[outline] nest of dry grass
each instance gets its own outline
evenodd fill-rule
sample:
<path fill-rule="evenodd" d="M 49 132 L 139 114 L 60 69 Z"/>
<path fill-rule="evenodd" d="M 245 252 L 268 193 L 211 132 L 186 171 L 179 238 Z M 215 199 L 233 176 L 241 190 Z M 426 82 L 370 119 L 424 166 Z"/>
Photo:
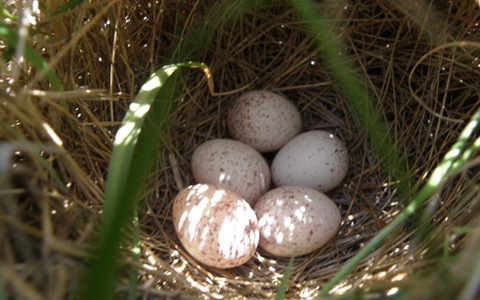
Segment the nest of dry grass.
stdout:
<path fill-rule="evenodd" d="M 123 0 L 86 4 L 50 20 L 49 39 L 35 39 L 35 45 L 53 65 L 67 92 L 53 93 L 45 82 L 37 80 L 35 71 L 25 67 L 15 79 L 8 64 L 2 76 L 1 143 L 0 270 L 4 290 L 10 295 L 31 299 L 61 299 L 75 292 L 87 253 L 95 239 L 101 215 L 105 178 L 115 132 L 136 92 L 152 71 L 175 59 L 187 34 L 213 7 L 209 1 L 179 3 Z M 398 152 L 406 159 L 413 192 L 421 185 L 455 140 L 466 122 L 479 107 L 480 49 L 459 41 L 480 41 L 480 10 L 476 1 L 457 1 L 427 4 L 411 0 L 399 5 L 394 1 L 325 1 L 320 8 L 338 30 L 338 37 L 362 74 L 378 105 L 378 113 L 387 122 Z M 285 94 L 301 111 L 305 130 L 324 129 L 337 134 L 349 147 L 351 166 L 343 185 L 328 193 L 341 209 L 343 222 L 337 235 L 325 248 L 295 259 L 286 293 L 289 298 L 311 298 L 359 249 L 404 208 L 405 200 L 397 191 L 398 185 L 382 167 L 358 121 L 325 68 L 320 55 L 290 6 L 278 0 L 238 18 L 218 31 L 210 42 L 202 46 L 194 58 L 210 65 L 217 91 L 224 92 L 241 89 L 265 89 Z M 260 251 L 244 266 L 220 271 L 200 265 L 181 248 L 171 223 L 171 200 L 181 188 L 194 182 L 188 165 L 195 146 L 209 139 L 227 136 L 224 118 L 230 103 L 239 93 L 218 97 L 209 94 L 204 74 L 192 70 L 182 77 L 183 89 L 169 121 L 169 131 L 142 206 L 141 231 L 140 292 L 145 296 L 184 299 L 203 297 L 233 299 L 274 297 L 289 260 L 271 258 Z M 449 254 L 472 251 L 478 244 L 478 229 L 469 239 L 454 228 L 477 228 L 476 216 L 480 208 L 478 188 L 480 176 L 475 158 L 470 165 L 454 175 L 428 204 L 428 215 L 400 228 L 333 291 L 338 294 L 354 288 L 370 296 L 382 297 L 395 287 L 407 287 L 420 297 L 446 296 L 431 278 L 440 272 L 451 275 L 447 291 L 457 293 L 461 286 L 459 272 L 466 263 L 461 258 L 452 266 L 439 265 L 439 252 Z M 117 286 L 118 294 L 125 294 L 129 279 L 123 275 Z M 425 230 L 419 239 L 419 227 Z"/>

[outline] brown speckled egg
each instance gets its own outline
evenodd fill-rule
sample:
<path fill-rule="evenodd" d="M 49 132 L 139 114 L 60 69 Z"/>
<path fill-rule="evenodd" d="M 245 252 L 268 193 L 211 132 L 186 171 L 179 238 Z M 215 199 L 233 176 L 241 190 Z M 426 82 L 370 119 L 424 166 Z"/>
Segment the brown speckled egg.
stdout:
<path fill-rule="evenodd" d="M 232 192 L 209 184 L 196 184 L 181 191 L 173 200 L 173 221 L 175 230 L 183 246 L 192 257 L 206 265 L 218 268 L 229 268 L 238 266 L 249 260 L 254 254 L 258 245 L 259 235 L 257 219 L 254 212 L 248 203 L 239 196 Z"/>
<path fill-rule="evenodd" d="M 244 94 L 235 100 L 228 111 L 227 122 L 228 131 L 234 139 L 241 141 L 248 144 L 262 153 L 275 151 L 279 149 L 287 142 L 301 131 L 302 126 L 302 122 L 300 114 L 297 109 L 285 96 L 268 91 L 252 91 Z"/>
<path fill-rule="evenodd" d="M 270 170 L 266 161 L 259 152 L 248 145 L 236 140 L 224 139 L 215 139 L 206 142 L 197 147 L 194 151 L 191 162 L 192 172 L 196 182 L 213 184 L 230 190 L 242 197 L 251 205 L 253 206 L 258 198 L 268 190 L 271 180 Z"/>
<path fill-rule="evenodd" d="M 280 257 L 301 256 L 312 252 L 318 249 L 327 243 L 336 233 L 339 227 L 341 220 L 340 211 L 333 201 L 328 198 L 325 194 L 311 188 L 291 186 L 286 186 L 273 189 L 260 198 L 254 208 L 257 217 L 260 230 L 260 238 L 259 247 L 273 255 Z"/>
<path fill-rule="evenodd" d="M 291 185 L 304 186 L 316 189 L 322 192 L 326 192 L 332 189 L 342 182 L 347 173 L 348 167 L 348 152 L 346 146 L 339 138 L 328 132 L 320 130 L 313 130 L 301 134 L 295 137 L 282 147 L 279 152 L 275 156 L 271 166 L 272 180 L 276 186 L 286 186 Z"/>

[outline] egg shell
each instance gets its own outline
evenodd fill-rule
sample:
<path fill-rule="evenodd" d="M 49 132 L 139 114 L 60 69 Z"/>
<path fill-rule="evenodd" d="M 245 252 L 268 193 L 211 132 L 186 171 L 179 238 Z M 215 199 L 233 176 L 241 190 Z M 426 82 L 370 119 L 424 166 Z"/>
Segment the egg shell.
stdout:
<path fill-rule="evenodd" d="M 259 236 L 257 219 L 253 210 L 247 202 L 239 196 L 232 192 L 209 184 L 196 184 L 184 189 L 177 194 L 173 201 L 173 221 L 175 230 L 183 246 L 192 257 L 206 265 L 218 268 L 229 268 L 238 266 L 249 260 L 254 254 L 258 246 Z"/>
<path fill-rule="evenodd" d="M 306 187 L 286 186 L 273 189 L 260 198 L 254 208 L 257 217 L 260 230 L 260 236 L 259 247 L 273 255 L 280 257 L 301 256 L 312 252 L 324 246 L 336 233 L 339 227 L 341 220 L 341 215 L 339 210 L 333 201 L 324 194 L 316 190 Z"/>
<path fill-rule="evenodd" d="M 251 91 L 244 94 L 235 100 L 228 111 L 227 122 L 228 131 L 233 138 L 248 144 L 262 153 L 275 151 L 279 149 L 287 142 L 301 131 L 302 126 L 302 122 L 300 114 L 296 107 L 284 96 L 273 92 L 261 90 L 263 91 Z"/>
<path fill-rule="evenodd" d="M 348 152 L 346 146 L 339 138 L 328 132 L 320 130 L 313 130 L 301 134 L 292 139 L 280 149 L 273 159 L 271 167 L 272 179 L 275 186 L 286 186 L 290 185 L 303 186 L 313 188 L 323 192 L 327 192 L 340 184 L 347 174 L 348 168 Z"/>
<path fill-rule="evenodd" d="M 243 198 L 253 206 L 257 199 L 267 191 L 271 182 L 271 178 L 270 169 L 266 161 L 260 153 L 250 146 L 239 141 L 227 139 L 215 139 L 206 142 L 197 147 L 192 155 L 191 166 L 192 172 L 196 182 L 213 184 L 231 190 Z"/>

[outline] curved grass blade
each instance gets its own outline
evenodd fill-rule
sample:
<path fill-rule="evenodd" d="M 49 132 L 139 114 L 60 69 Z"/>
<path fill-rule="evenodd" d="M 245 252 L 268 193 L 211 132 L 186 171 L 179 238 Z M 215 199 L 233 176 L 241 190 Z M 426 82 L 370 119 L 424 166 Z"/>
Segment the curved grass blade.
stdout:
<path fill-rule="evenodd" d="M 408 188 L 410 184 L 405 160 L 399 156 L 386 125 L 378 116 L 375 110 L 375 104 L 370 98 L 368 90 L 360 76 L 355 72 L 355 68 L 345 57 L 338 54 L 343 52 L 340 44 L 336 40 L 326 22 L 317 11 L 317 7 L 312 0 L 290 0 L 300 19 L 305 23 L 305 27 L 310 36 L 316 43 L 330 72 L 365 129 L 377 155 L 385 168 L 393 178 L 398 179 L 400 183 L 399 189 L 405 200 L 412 194 Z M 471 147 L 465 149 L 466 142 L 472 135 L 480 120 L 480 109 L 462 132 L 457 142 L 445 156 L 441 163 L 434 171 L 427 182 L 413 198 L 409 205 L 361 250 L 326 284 L 318 295 L 319 299 L 328 296 L 330 290 L 352 271 L 386 238 L 399 226 L 415 213 L 419 208 L 445 181 L 447 176 L 459 169 L 480 145 L 480 138 L 475 141 Z"/>
<path fill-rule="evenodd" d="M 293 254 L 290 258 L 286 269 L 281 282 L 278 288 L 277 293 L 275 297 L 275 300 L 281 300 L 285 299 L 288 281 L 290 278 L 290 274 L 293 267 L 293 264 L 295 256 Z"/>
<path fill-rule="evenodd" d="M 34 49 L 27 45 L 25 45 L 25 49 L 23 54 L 27 61 L 28 61 L 37 69 L 44 72 L 47 79 L 51 84 L 54 90 L 61 91 L 63 88 L 60 80 L 55 73 L 50 67 L 48 63 L 44 60 L 42 56 L 35 51 Z M 8 26 L 4 24 L 0 23 L 0 39 L 4 41 L 9 47 L 15 49 L 19 40 L 18 34 L 13 29 Z"/>
<path fill-rule="evenodd" d="M 465 164 L 474 152 L 480 148 L 480 138 L 477 138 L 470 147 L 466 147 L 467 141 L 473 136 L 475 131 L 480 125 L 480 109 L 475 113 L 470 121 L 461 133 L 456 142 L 434 170 L 426 183 L 414 197 L 410 204 L 385 227 L 363 248 L 325 285 L 319 295 L 319 299 L 328 296 L 329 291 L 360 264 L 362 260 L 372 253 L 381 243 L 385 239 L 397 228 L 417 211 L 425 201 L 431 197 L 444 183 L 449 177 Z"/>
<path fill-rule="evenodd" d="M 136 214 L 137 209 L 134 209 L 134 214 L 135 212 L 133 223 L 133 232 L 132 255 L 132 261 L 136 262 L 140 259 L 141 255 L 140 233 L 139 222 L 139 218 L 137 212 Z M 137 299 L 137 293 L 138 269 L 133 266 L 130 272 L 130 286 L 128 296 L 128 300 L 133 300 Z"/>
<path fill-rule="evenodd" d="M 297 13 L 299 20 L 303 22 L 306 30 L 309 36 L 316 44 L 325 65 L 343 94 L 345 99 L 353 110 L 367 134 L 379 159 L 392 178 L 398 180 L 400 192 L 408 194 L 410 184 L 408 179 L 407 166 L 406 162 L 398 155 L 398 151 L 392 139 L 387 126 L 380 118 L 376 110 L 375 104 L 363 79 L 355 70 L 355 66 L 349 58 L 344 52 L 342 45 L 333 34 L 333 28 L 331 28 L 318 11 L 318 5 L 311 0 L 291 0 L 292 5 Z"/>
<path fill-rule="evenodd" d="M 14 20 L 16 21 L 16 17 L 9 12 L 4 6 L 5 5 L 4 3 L 0 3 L 0 17 L 7 19 Z"/>
<path fill-rule="evenodd" d="M 57 75 L 50 67 L 49 63 L 43 59 L 41 55 L 35 51 L 32 47 L 25 45 L 24 48 L 23 55 L 28 62 L 35 68 L 44 72 L 47 79 L 55 91 L 62 91 L 63 89 L 61 82 Z M 7 59 L 5 60 L 11 59 L 13 54 L 18 46 L 20 39 L 17 32 L 4 23 L 0 23 L 0 40 L 4 41 L 12 51 L 6 51 L 5 55 L 11 55 L 3 58 Z M 58 188 L 63 189 L 65 185 L 63 183 L 59 178 L 57 174 L 46 161 L 43 157 L 38 156 L 38 159 L 51 175 L 53 179 L 57 184 Z M 60 101 L 62 107 L 66 110 L 68 110 L 68 103 L 62 99 Z M 17 140 L 22 140 L 25 138 L 12 130 L 13 135 L 17 135 Z M 11 126 L 4 126 L 4 128 L 8 128 Z"/>
<path fill-rule="evenodd" d="M 183 67 L 208 69 L 203 63 L 188 62 L 168 65 L 155 72 L 141 88 L 134 101 L 130 106 L 115 137 L 113 152 L 108 170 L 104 209 L 102 217 L 98 248 L 88 271 L 83 293 L 83 299 L 111 299 L 113 295 L 113 289 L 123 230 L 128 230 L 132 225 L 132 218 L 136 213 L 136 209 L 140 193 L 145 182 L 145 177 L 150 169 L 155 150 L 161 141 L 162 128 L 165 124 L 172 105 L 172 96 L 176 88 L 174 72 Z M 154 116 L 156 120 L 147 117 Z"/>
<path fill-rule="evenodd" d="M 176 70 L 182 66 L 195 67 L 200 67 L 206 74 L 211 95 L 220 95 L 224 93 L 214 93 L 212 77 L 206 65 L 193 63 L 176 63 L 164 67 L 152 75 L 142 88 L 135 101 L 136 105 L 146 102 L 142 95 L 151 95 L 150 101 L 158 94 L 150 113 L 156 120 L 145 121 L 141 132 L 137 130 L 141 124 L 132 120 L 140 114 L 145 115 L 148 107 L 133 107 L 128 116 L 128 122 L 126 116 L 122 125 L 131 133 L 129 138 L 123 137 L 124 142 L 129 143 L 129 147 L 122 146 L 114 148 L 115 160 L 121 166 L 113 167 L 114 161 L 113 155 L 108 173 L 107 188 L 113 190 L 117 187 L 125 187 L 125 182 L 129 182 L 129 186 L 124 193 L 116 191 L 111 191 L 105 196 L 106 204 L 102 218 L 102 230 L 100 234 L 100 243 L 96 257 L 87 273 L 88 277 L 84 287 L 83 299 L 108 299 L 112 297 L 114 275 L 116 271 L 114 268 L 121 234 L 118 226 L 127 223 L 129 215 L 120 211 L 121 216 L 117 215 L 119 210 L 135 210 L 135 205 L 128 202 L 136 202 L 137 197 L 146 176 L 144 170 L 152 165 L 151 155 L 158 146 L 159 136 L 163 133 L 157 121 L 167 118 L 173 96 L 177 90 Z M 237 1 L 226 0 L 218 3 L 213 7 L 205 20 L 197 22 L 197 26 L 193 26 L 194 29 L 181 38 L 181 42 L 172 48 L 172 52 L 168 56 L 174 61 L 184 61 L 197 57 L 196 52 L 210 41 L 215 32 L 244 13 L 257 7 L 259 0 Z M 128 148 L 133 146 L 137 137 L 138 141 L 134 151 L 145 155 L 133 155 L 133 150 Z M 127 201 L 128 209 L 118 207 L 121 201 Z M 127 158 L 135 161 L 136 167 L 131 168 L 123 163 L 132 164 Z M 119 172 L 130 172 L 127 180 L 120 178 L 128 175 L 119 175 Z M 232 12 L 227 19 L 224 15 L 225 11 Z M 215 26 L 211 26 L 212 21 L 216 22 Z M 165 79 L 172 83 L 166 84 Z M 154 135 L 158 138 L 148 138 Z M 135 287 L 131 284 L 132 291 Z M 132 269 L 131 282 L 133 274 Z M 135 115 L 134 111 L 138 111 Z"/>

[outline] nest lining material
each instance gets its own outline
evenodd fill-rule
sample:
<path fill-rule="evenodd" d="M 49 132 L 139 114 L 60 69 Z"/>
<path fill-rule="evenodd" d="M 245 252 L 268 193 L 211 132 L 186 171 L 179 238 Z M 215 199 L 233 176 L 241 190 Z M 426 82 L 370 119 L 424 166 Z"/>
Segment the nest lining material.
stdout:
<path fill-rule="evenodd" d="M 137 89 L 153 70 L 170 61 L 178 52 L 170 47 L 183 43 L 181 38 L 210 7 L 208 3 L 189 2 L 180 7 L 173 3 L 126 0 L 112 6 L 110 23 L 101 18 L 91 23 L 103 10 L 97 5 L 87 5 L 56 20 L 65 23 L 71 32 L 91 26 L 55 67 L 69 90 L 88 88 L 90 92 L 62 94 L 69 104 L 69 111 L 64 110 L 55 94 L 39 95 L 33 93 L 1 94 L 8 105 L 2 108 L 3 126 L 7 128 L 2 134 L 4 152 L 12 151 L 14 167 L 1 174 L 10 178 L 4 197 L 15 205 L 1 205 L 0 220 L 7 229 L 2 231 L 2 261 L 9 266 L 22 266 L 20 270 L 2 267 L 2 274 L 14 274 L 10 291 L 21 296 L 62 297 L 74 290 L 75 281 L 83 267 L 78 259 L 86 256 L 99 222 L 105 179 L 114 133 Z M 361 1 L 336 3 L 326 0 L 320 7 L 339 30 L 338 35 L 345 43 L 345 54 L 351 55 L 378 105 L 378 112 L 389 126 L 399 153 L 407 160 L 414 190 L 419 187 L 456 139 L 466 120 L 479 108 L 477 87 L 480 76 L 478 48 L 459 45 L 456 41 L 478 41 L 480 10 L 472 0 L 431 5 L 410 1 L 400 4 L 388 1 Z M 312 254 L 295 258 L 287 293 L 290 298 L 312 297 L 339 269 L 404 207 L 396 189 L 398 185 L 382 167 L 358 121 L 342 97 L 311 40 L 303 32 L 301 23 L 287 4 L 276 1 L 241 17 L 215 34 L 213 39 L 199 51 L 197 58 L 210 66 L 218 90 L 223 92 L 241 89 L 265 89 L 285 94 L 301 110 L 303 130 L 322 129 L 336 134 L 348 145 L 351 164 L 345 183 L 327 194 L 341 207 L 343 221 L 338 235 L 326 246 Z M 170 129 L 146 195 L 140 222 L 142 247 L 140 291 L 167 297 L 258 298 L 271 298 L 276 292 L 289 259 L 271 258 L 260 250 L 243 266 L 225 271 L 198 265 L 181 247 L 171 224 L 171 200 L 180 189 L 194 182 L 189 168 L 191 155 L 196 146 L 209 139 L 227 136 L 224 117 L 229 105 L 240 93 L 217 97 L 209 95 L 204 74 L 193 70 L 182 77 L 184 89 L 169 120 Z M 415 271 L 436 267 L 435 253 L 446 248 L 448 253 L 455 253 L 468 239 L 454 233 L 453 228 L 473 226 L 479 206 L 476 186 L 479 180 L 478 169 L 474 164 L 451 179 L 428 205 L 430 213 L 397 230 L 335 290 L 339 293 L 353 287 L 367 287 L 381 296 L 388 292 L 396 279 L 415 291 Z M 38 47 L 45 46 L 52 57 L 68 43 L 59 31 L 54 37 L 56 42 L 38 41 Z M 59 175 L 54 179 L 33 153 L 40 153 Z M 45 267 L 47 276 L 41 279 L 34 274 L 39 266 Z M 24 70 L 22 80 L 28 82 L 35 75 Z M 428 234 L 419 239 L 417 233 L 421 225 Z M 124 276 L 117 291 L 121 294 L 127 281 Z M 41 81 L 34 90 L 49 90 Z M 54 131 L 63 145 L 54 145 Z M 43 264 L 53 259 L 56 263 L 48 268 Z M 24 137 L 29 143 L 18 143 L 18 136 Z M 59 280 L 66 283 L 60 286 L 52 284 Z M 25 181 L 25 173 L 34 175 Z"/>

